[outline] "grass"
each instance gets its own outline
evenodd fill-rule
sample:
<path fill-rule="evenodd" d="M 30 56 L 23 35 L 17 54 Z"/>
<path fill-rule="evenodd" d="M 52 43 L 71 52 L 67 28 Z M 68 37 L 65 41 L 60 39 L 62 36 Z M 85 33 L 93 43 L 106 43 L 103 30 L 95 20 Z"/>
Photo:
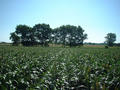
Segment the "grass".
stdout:
<path fill-rule="evenodd" d="M 87 47 L 89 46 L 72 48 L 66 47 L 67 48 L 59 47 L 26 47 L 18 46 L 20 47 L 10 46 L 0 46 L 0 90 L 9 89 L 25 89 L 32 90 L 36 89 L 47 90 L 45 89 L 52 90 L 67 90 L 97 90 L 119 90 L 120 86 L 120 48 L 115 47 L 106 49 L 103 47 Z"/>

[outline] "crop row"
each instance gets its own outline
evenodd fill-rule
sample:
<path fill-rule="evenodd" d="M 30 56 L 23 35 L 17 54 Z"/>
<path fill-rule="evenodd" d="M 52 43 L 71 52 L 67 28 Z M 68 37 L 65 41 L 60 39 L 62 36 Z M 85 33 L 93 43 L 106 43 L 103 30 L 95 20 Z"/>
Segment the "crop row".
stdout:
<path fill-rule="evenodd" d="M 4 46 L 0 46 L 0 89 L 28 89 L 33 90 L 31 89 L 47 90 L 45 89 L 52 90 L 82 90 L 80 89 L 87 90 L 111 90 L 119 90 L 120 86 L 120 48 L 111 48 L 107 49 L 101 48 L 64 48 L 46 47 L 48 48 L 40 47 L 18 47 Z"/>

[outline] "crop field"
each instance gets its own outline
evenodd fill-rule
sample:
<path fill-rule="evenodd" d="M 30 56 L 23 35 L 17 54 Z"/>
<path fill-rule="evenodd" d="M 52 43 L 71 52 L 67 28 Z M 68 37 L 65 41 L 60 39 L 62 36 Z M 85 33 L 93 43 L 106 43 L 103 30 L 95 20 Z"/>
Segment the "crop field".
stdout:
<path fill-rule="evenodd" d="M 76 47 L 71 48 L 67 47 L 66 48 L 60 47 L 27 47 L 17 46 L 19 47 L 11 46 L 0 46 L 0 90 L 120 90 L 120 48 L 116 47 L 106 49 L 103 47 L 100 48 L 96 47 Z"/>

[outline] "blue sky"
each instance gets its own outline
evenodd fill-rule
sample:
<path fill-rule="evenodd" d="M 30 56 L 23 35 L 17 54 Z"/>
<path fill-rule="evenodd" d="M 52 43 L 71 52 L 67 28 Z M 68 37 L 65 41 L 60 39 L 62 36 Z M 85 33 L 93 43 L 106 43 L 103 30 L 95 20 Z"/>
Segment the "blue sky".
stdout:
<path fill-rule="evenodd" d="M 10 42 L 9 37 L 10 37 L 10 33 L 15 31 L 15 29 L 16 25 L 23 24 L 25 24 L 31 26 L 31 27 L 35 25 L 35 24 L 42 23 L 50 24 L 51 28 L 55 28 L 60 26 L 61 25 L 65 25 L 69 24 L 74 25 L 79 25 L 86 31 L 84 32 L 88 34 L 88 39 L 84 42 L 92 42 L 101 43 L 105 41 L 105 37 L 107 33 L 112 32 L 110 33 L 115 33 L 117 36 L 117 41 L 115 42 L 120 42 L 120 0 L 0 0 L 0 41 L 3 41 Z"/>

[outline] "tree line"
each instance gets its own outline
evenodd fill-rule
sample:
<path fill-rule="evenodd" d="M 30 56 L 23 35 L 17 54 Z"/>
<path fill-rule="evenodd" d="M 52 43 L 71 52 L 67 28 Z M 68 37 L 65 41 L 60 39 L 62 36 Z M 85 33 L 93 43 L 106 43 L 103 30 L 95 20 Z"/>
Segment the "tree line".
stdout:
<path fill-rule="evenodd" d="M 83 45 L 84 40 L 87 39 L 87 34 L 84 33 L 84 31 L 81 26 L 67 25 L 63 25 L 57 28 L 53 29 L 51 28 L 49 24 L 48 24 L 42 23 L 44 24 L 36 24 L 32 27 L 25 25 L 17 25 L 15 31 L 10 34 L 10 39 L 12 40 L 13 44 L 13 45 L 17 45 L 22 44 L 24 46 L 29 46 L 38 45 L 47 46 L 50 44 L 48 43 L 57 44 L 61 44 L 65 46 L 67 45 L 71 47 L 72 46 L 76 46 Z"/>
<path fill-rule="evenodd" d="M 13 44 L 13 45 L 17 45 L 22 44 L 24 46 L 29 46 L 38 45 L 45 46 L 49 46 L 49 43 L 54 44 L 61 44 L 65 46 L 67 45 L 71 47 L 72 46 L 78 46 L 83 45 L 84 40 L 87 39 L 87 34 L 85 34 L 83 28 L 81 26 L 67 25 L 63 25 L 54 29 L 51 28 L 49 24 L 48 24 L 42 23 L 44 24 L 36 24 L 32 27 L 25 25 L 17 25 L 15 30 L 16 31 L 10 34 L 10 39 L 12 40 Z M 113 46 L 115 41 L 116 41 L 116 34 L 114 33 L 108 33 L 105 38 L 106 39 L 104 43 L 108 45 L 109 46 Z"/>

